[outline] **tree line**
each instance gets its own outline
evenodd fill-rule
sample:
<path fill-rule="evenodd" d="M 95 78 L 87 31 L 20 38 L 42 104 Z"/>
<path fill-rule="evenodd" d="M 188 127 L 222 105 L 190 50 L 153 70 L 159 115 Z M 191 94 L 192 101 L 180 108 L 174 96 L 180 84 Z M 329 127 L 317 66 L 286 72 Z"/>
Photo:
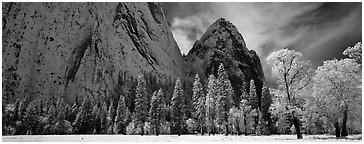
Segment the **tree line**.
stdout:
<path fill-rule="evenodd" d="M 132 134 L 149 135 L 172 134 L 199 134 L 203 135 L 226 134 L 264 135 L 275 134 L 297 134 L 297 138 L 302 138 L 302 134 L 315 134 L 334 133 L 338 137 L 344 137 L 351 133 L 361 133 L 361 43 L 357 43 L 354 47 L 350 47 L 343 53 L 350 58 L 339 60 L 328 60 L 314 72 L 310 67 L 310 62 L 301 59 L 302 54 L 293 50 L 284 49 L 271 53 L 266 60 L 272 67 L 272 74 L 279 78 L 278 82 L 279 86 L 277 89 L 272 89 L 263 84 L 262 93 L 262 107 L 257 106 L 258 101 L 254 80 L 250 80 L 250 85 L 243 83 L 241 100 L 238 106 L 234 106 L 232 100 L 233 90 L 223 63 L 219 67 L 217 75 L 210 74 L 206 83 L 202 83 L 200 77 L 196 74 L 192 89 L 192 111 L 187 103 L 186 92 L 180 79 L 176 80 L 171 98 L 167 96 L 162 88 L 153 92 L 147 89 L 147 83 L 142 73 L 138 75 L 132 110 L 123 94 L 115 102 L 103 100 L 90 96 L 85 96 L 79 105 L 78 96 L 72 105 L 67 104 L 62 98 L 42 100 L 38 99 L 32 100 L 27 96 L 22 99 L 18 99 L 13 103 L 3 103 L 3 134 L 93 134 Z M 264 119 L 265 110 L 270 116 L 271 120 Z"/>

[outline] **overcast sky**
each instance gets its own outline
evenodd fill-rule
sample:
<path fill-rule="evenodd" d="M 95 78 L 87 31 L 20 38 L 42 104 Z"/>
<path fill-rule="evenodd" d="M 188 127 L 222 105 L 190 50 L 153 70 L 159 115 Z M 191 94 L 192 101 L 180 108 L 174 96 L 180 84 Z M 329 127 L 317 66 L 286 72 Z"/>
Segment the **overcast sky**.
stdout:
<path fill-rule="evenodd" d="M 261 60 L 268 85 L 272 87 L 276 87 L 275 83 L 276 79 L 272 77 L 270 67 L 267 66 L 265 59 L 272 51 L 283 48 L 295 49 L 303 54 L 304 59 L 311 60 L 315 68 L 320 65 L 325 60 L 344 57 L 342 53 L 346 47 L 352 46 L 357 42 L 361 41 L 362 37 L 361 17 L 362 13 L 362 8 L 361 3 L 300 3 L 294 2 L 292 3 L 162 3 L 163 9 L 171 30 L 182 52 L 187 54 L 192 47 L 193 43 L 198 39 L 213 22 L 219 18 L 223 17 L 233 23 L 238 29 L 243 36 L 248 48 L 255 50 L 258 54 Z"/>

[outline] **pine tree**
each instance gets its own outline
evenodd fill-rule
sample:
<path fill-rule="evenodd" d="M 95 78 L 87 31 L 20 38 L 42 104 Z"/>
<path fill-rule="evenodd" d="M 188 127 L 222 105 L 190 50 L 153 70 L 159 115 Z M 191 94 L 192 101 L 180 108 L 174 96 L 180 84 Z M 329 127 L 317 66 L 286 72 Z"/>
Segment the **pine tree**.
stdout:
<path fill-rule="evenodd" d="M 144 133 L 144 125 L 148 117 L 147 100 L 146 86 L 146 82 L 143 74 L 139 74 L 137 81 L 138 81 L 136 89 L 136 90 L 135 109 L 135 111 L 134 109 L 136 120 L 135 118 L 136 126 L 141 129 L 141 134 L 143 137 Z"/>
<path fill-rule="evenodd" d="M 180 136 L 182 129 L 184 125 L 185 120 L 184 109 L 183 93 L 181 81 L 178 77 L 178 79 L 175 86 L 172 99 L 171 100 L 172 112 L 171 116 L 172 122 L 172 133 L 176 133 Z"/>
<path fill-rule="evenodd" d="M 273 127 L 271 118 L 271 114 L 269 112 L 270 105 L 273 103 L 269 90 L 268 86 L 267 88 L 265 81 L 263 84 L 262 91 L 262 96 L 261 105 L 262 111 L 261 109 L 263 119 L 266 121 L 267 121 L 267 125 L 263 128 L 266 129 L 266 132 L 271 133 L 273 133 Z"/>
<path fill-rule="evenodd" d="M 83 102 L 81 106 L 75 121 L 73 124 L 74 132 L 77 134 L 91 134 L 93 130 L 93 121 L 92 110 L 92 106 L 88 96 L 86 96 L 83 100 Z"/>
<path fill-rule="evenodd" d="M 126 128 L 130 113 L 128 108 L 127 108 L 125 103 L 125 99 L 123 95 L 121 95 L 119 99 L 115 120 L 115 125 L 114 130 L 116 134 L 126 134 Z"/>
<path fill-rule="evenodd" d="M 101 128 L 100 133 L 102 134 L 106 134 L 107 132 L 108 125 L 107 122 L 107 113 L 108 115 L 107 109 L 107 105 L 105 101 L 104 101 L 101 107 L 100 112 L 100 118 Z"/>
<path fill-rule="evenodd" d="M 257 93 L 256 92 L 255 83 L 253 79 L 250 81 L 250 85 L 249 98 L 250 105 L 251 105 L 253 109 L 255 109 L 259 108 L 258 101 Z"/>
<path fill-rule="evenodd" d="M 206 103 L 205 109 L 206 115 L 206 119 L 205 123 L 207 128 L 207 133 L 208 131 L 209 135 L 211 134 L 215 134 L 215 125 L 216 111 L 216 107 L 215 103 L 217 95 L 216 84 L 216 80 L 213 74 L 212 73 L 209 77 L 208 81 L 208 85 L 206 99 L 205 105 Z"/>
<path fill-rule="evenodd" d="M 255 110 L 260 111 L 260 108 L 258 104 L 258 100 L 256 91 L 255 84 L 254 80 L 252 79 L 250 82 L 249 100 L 249 102 L 253 109 L 257 109 Z M 259 115 L 256 115 L 254 118 L 254 128 L 256 133 L 258 131 L 256 130 L 258 125 L 259 125 Z"/>
<path fill-rule="evenodd" d="M 217 107 L 218 108 L 217 113 L 218 111 L 217 120 L 218 124 L 223 125 L 225 125 L 225 135 L 228 135 L 229 131 L 228 126 L 228 115 L 232 102 L 232 98 L 233 90 L 226 71 L 223 65 L 224 64 L 221 64 L 218 71 L 218 77 L 217 84 L 218 88 Z"/>
<path fill-rule="evenodd" d="M 205 98 L 203 90 L 203 86 L 200 81 L 198 74 L 196 74 L 195 80 L 193 86 L 193 106 L 195 110 L 194 114 L 193 114 L 194 116 L 197 120 L 197 122 L 200 128 L 200 132 L 203 136 L 203 128 L 205 121 L 204 123 L 205 117 Z"/>
<path fill-rule="evenodd" d="M 100 108 L 96 105 L 94 105 L 93 110 L 92 114 L 93 112 L 94 122 L 94 128 L 93 132 L 94 131 L 93 133 L 95 134 L 99 134 L 101 130 L 101 121 L 100 112 Z"/>
<path fill-rule="evenodd" d="M 115 110 L 113 105 L 113 101 L 111 101 L 110 104 L 108 111 L 107 118 L 107 132 L 108 134 L 112 134 L 113 132 L 113 128 L 114 122 L 113 124 L 115 115 Z"/>
<path fill-rule="evenodd" d="M 77 116 L 78 112 L 78 107 L 77 102 L 74 102 L 74 103 L 71 108 L 71 110 L 68 121 L 71 123 L 73 123 L 75 120 Z"/>
<path fill-rule="evenodd" d="M 161 128 L 161 123 L 163 119 L 163 114 L 164 110 L 163 110 L 164 108 L 162 99 L 163 93 L 161 89 L 159 89 L 158 93 L 156 92 L 154 92 L 152 97 L 150 111 L 149 111 L 151 126 L 151 130 L 154 130 L 156 135 L 158 136 L 160 132 L 159 133 L 160 126 Z"/>

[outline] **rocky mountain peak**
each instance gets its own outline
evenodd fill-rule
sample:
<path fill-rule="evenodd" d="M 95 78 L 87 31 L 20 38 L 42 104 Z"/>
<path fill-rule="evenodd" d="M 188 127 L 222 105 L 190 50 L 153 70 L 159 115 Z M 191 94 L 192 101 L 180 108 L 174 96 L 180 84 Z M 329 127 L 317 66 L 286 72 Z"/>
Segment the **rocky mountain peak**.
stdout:
<path fill-rule="evenodd" d="M 224 18 L 219 18 L 221 19 L 216 20 L 206 31 L 201 37 L 194 45 L 194 47 L 198 47 L 196 46 L 198 45 L 205 42 L 207 40 L 211 39 L 211 36 L 213 39 L 217 39 L 221 44 L 221 41 L 231 40 L 231 42 L 235 45 L 234 48 L 242 49 L 246 47 L 246 44 L 244 40 L 242 35 L 241 35 L 236 27 L 229 21 Z M 219 49 L 226 48 L 228 47 L 221 45 L 216 45 L 219 47 L 215 47 Z M 196 49 L 191 49 L 191 51 L 194 51 Z M 244 50 L 247 51 L 247 49 Z"/>
<path fill-rule="evenodd" d="M 257 88 L 257 92 L 259 99 L 261 95 L 260 94 L 263 82 L 265 78 L 259 58 L 255 51 L 251 50 L 249 51 L 243 38 L 236 27 L 230 22 L 223 18 L 220 18 L 211 25 L 202 36 L 198 41 L 196 41 L 193 47 L 188 54 L 185 59 L 186 63 L 191 67 L 191 71 L 186 73 L 190 76 L 194 76 L 197 72 L 202 78 L 207 78 L 211 74 L 217 75 L 217 71 L 220 64 L 223 63 L 228 72 L 230 81 L 231 81 L 235 94 L 234 98 L 233 98 L 236 105 L 241 101 L 241 95 L 242 87 L 245 83 L 249 85 L 251 79 L 253 79 Z M 248 86 L 242 89 L 248 91 Z"/>

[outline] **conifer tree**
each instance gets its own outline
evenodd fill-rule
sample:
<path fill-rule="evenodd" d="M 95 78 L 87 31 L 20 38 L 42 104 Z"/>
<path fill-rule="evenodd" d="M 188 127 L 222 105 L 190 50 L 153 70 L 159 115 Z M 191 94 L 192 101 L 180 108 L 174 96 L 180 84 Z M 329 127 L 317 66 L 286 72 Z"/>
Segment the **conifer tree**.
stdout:
<path fill-rule="evenodd" d="M 144 125 L 148 117 L 147 100 L 146 86 L 146 82 L 143 74 L 139 74 L 139 75 L 137 79 L 138 83 L 137 84 L 136 90 L 135 109 L 135 118 L 136 126 L 141 129 L 141 134 L 143 137 L 144 133 Z"/>
<path fill-rule="evenodd" d="M 100 110 L 98 106 L 96 105 L 94 105 L 93 110 L 92 114 L 93 112 L 94 122 L 94 128 L 93 133 L 95 134 L 99 134 L 101 130 L 101 121 Z"/>
<path fill-rule="evenodd" d="M 253 79 L 250 81 L 250 85 L 249 98 L 250 105 L 251 105 L 253 109 L 255 109 L 259 108 L 257 95 L 256 90 L 255 83 Z"/>
<path fill-rule="evenodd" d="M 263 119 L 264 120 L 267 122 L 267 125 L 263 128 L 267 130 L 266 132 L 273 133 L 273 126 L 271 118 L 271 114 L 269 112 L 270 105 L 273 103 L 271 95 L 269 91 L 269 88 L 267 87 L 265 81 L 263 84 L 262 91 L 262 95 L 261 106 L 262 110 L 261 111 Z"/>
<path fill-rule="evenodd" d="M 107 109 L 107 105 L 105 101 L 102 103 L 102 105 L 100 111 L 100 118 L 101 128 L 100 133 L 102 134 L 106 134 L 107 132 L 107 127 L 108 129 L 107 122 L 107 112 L 108 114 Z"/>
<path fill-rule="evenodd" d="M 198 123 L 200 130 L 200 132 L 203 136 L 203 129 L 205 118 L 205 98 L 203 90 L 203 86 L 200 81 L 198 74 L 196 74 L 195 80 L 193 86 L 193 106 L 195 111 L 193 115 L 197 120 L 197 125 Z"/>
<path fill-rule="evenodd" d="M 218 112 L 217 117 L 218 124 L 226 126 L 225 127 L 225 135 L 228 135 L 229 131 L 228 126 L 228 115 L 232 102 L 232 98 L 233 90 L 226 71 L 223 65 L 224 64 L 221 64 L 218 71 L 218 77 L 217 84 L 218 88 L 217 107 L 218 110 L 216 111 Z"/>
<path fill-rule="evenodd" d="M 73 123 L 75 120 L 78 114 L 78 107 L 77 102 L 74 102 L 74 103 L 71 108 L 71 110 L 68 121 L 71 123 Z"/>
<path fill-rule="evenodd" d="M 79 110 L 78 114 L 74 123 L 73 124 L 74 132 L 77 134 L 91 134 L 93 130 L 93 121 L 92 110 L 92 106 L 88 96 L 86 96 L 83 100 L 82 104 Z"/>
<path fill-rule="evenodd" d="M 181 81 L 178 77 L 178 79 L 174 88 L 173 96 L 171 100 L 172 112 L 171 116 L 172 122 L 172 133 L 176 133 L 180 136 L 182 129 L 184 125 L 185 120 L 184 109 L 183 93 Z"/>
<path fill-rule="evenodd" d="M 208 85 L 206 97 L 206 100 L 205 105 L 206 103 L 205 109 L 206 115 L 206 119 L 205 123 L 207 128 L 207 133 L 208 131 L 209 135 L 211 134 L 215 134 L 215 127 L 216 109 L 216 105 L 215 103 L 217 95 L 216 84 L 216 80 L 213 74 L 212 73 L 209 77 L 208 81 Z"/>
<path fill-rule="evenodd" d="M 125 101 L 125 99 L 123 95 L 121 95 L 119 99 L 118 104 L 115 120 L 115 125 L 114 130 L 116 134 L 126 134 L 126 128 L 128 119 L 130 114 L 129 110 L 126 106 Z"/>
<path fill-rule="evenodd" d="M 161 89 L 159 89 L 158 93 L 156 92 L 154 92 L 152 97 L 150 111 L 149 111 L 151 126 L 151 130 L 153 130 L 158 137 L 159 133 L 160 126 L 161 128 L 161 123 L 163 119 L 164 105 L 163 107 L 162 99 L 163 93 Z"/>
<path fill-rule="evenodd" d="M 114 123 L 115 110 L 113 105 L 113 101 L 111 101 L 110 104 L 108 111 L 107 118 L 107 129 L 108 127 L 107 132 L 108 134 L 112 134 L 113 132 L 113 124 L 114 126 L 113 121 Z"/>

